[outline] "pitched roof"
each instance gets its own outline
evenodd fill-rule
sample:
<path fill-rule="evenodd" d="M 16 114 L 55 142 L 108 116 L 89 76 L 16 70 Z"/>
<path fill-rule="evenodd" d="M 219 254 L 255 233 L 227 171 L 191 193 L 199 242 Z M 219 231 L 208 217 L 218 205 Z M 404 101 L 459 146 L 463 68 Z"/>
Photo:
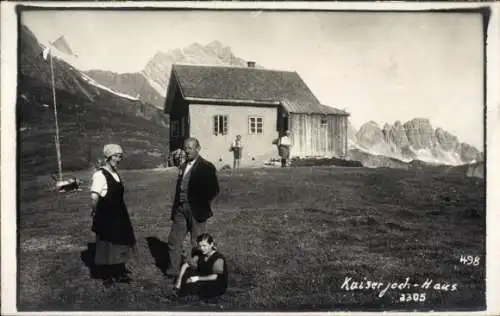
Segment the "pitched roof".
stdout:
<path fill-rule="evenodd" d="M 282 105 L 289 113 L 306 113 L 331 114 L 342 115 L 340 110 L 322 105 L 314 95 L 299 75 L 295 72 L 270 70 L 257 68 L 220 66 L 181 65 L 175 64 L 171 70 L 179 84 L 183 97 L 187 100 L 225 100 L 236 103 L 249 103 L 273 105 Z"/>
<path fill-rule="evenodd" d="M 325 114 L 332 114 L 337 115 L 347 116 L 351 115 L 347 112 L 343 110 L 328 106 L 324 105 L 321 104 L 321 107 L 325 110 L 323 111 L 328 112 Z"/>

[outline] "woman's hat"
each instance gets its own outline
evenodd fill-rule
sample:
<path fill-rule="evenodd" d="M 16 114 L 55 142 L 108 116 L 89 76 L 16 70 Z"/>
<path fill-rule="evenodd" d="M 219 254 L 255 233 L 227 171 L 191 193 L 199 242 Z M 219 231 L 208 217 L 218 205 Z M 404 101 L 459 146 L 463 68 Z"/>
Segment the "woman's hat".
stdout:
<path fill-rule="evenodd" d="M 120 145 L 116 144 L 107 144 L 106 146 L 105 144 L 103 151 L 105 158 L 109 158 L 114 155 L 119 154 L 123 154 L 123 151 Z"/>

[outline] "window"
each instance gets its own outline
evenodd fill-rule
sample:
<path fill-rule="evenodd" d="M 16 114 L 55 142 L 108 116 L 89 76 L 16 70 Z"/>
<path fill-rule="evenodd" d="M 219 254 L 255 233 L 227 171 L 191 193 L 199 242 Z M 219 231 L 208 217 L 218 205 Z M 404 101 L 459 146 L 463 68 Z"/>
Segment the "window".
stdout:
<path fill-rule="evenodd" d="M 249 117 L 249 134 L 263 134 L 263 118 L 261 117 Z"/>
<path fill-rule="evenodd" d="M 326 118 L 324 117 L 322 117 L 320 123 L 321 126 L 327 126 L 328 124 L 328 122 Z"/>
<path fill-rule="evenodd" d="M 213 117 L 214 126 L 213 124 L 213 131 L 214 135 L 226 135 L 228 132 L 228 116 L 226 115 L 217 115 Z"/>

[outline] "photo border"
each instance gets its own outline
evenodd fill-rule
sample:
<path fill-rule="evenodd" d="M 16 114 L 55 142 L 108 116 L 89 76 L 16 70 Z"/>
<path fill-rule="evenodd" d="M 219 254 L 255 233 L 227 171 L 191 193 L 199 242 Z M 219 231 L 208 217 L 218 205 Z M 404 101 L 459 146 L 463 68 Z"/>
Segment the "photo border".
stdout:
<path fill-rule="evenodd" d="M 483 149 L 485 160 L 485 171 L 484 182 L 486 186 L 486 192 L 496 192 L 491 188 L 499 187 L 496 178 L 498 172 L 492 162 L 498 160 L 498 148 L 490 145 L 496 145 L 500 139 L 497 127 L 498 114 L 500 105 L 498 92 L 500 68 L 498 63 L 500 26 L 499 17 L 500 6 L 496 3 L 483 2 L 479 3 L 464 2 L 454 3 L 413 3 L 398 2 L 370 4 L 361 1 L 337 2 L 306 3 L 302 2 L 203 2 L 172 2 L 168 3 L 148 2 L 78 2 L 69 3 L 59 2 L 14 3 L 2 3 L 2 109 L 1 142 L 2 152 L 1 167 L 2 251 L 2 313 L 10 313 L 16 311 L 11 309 L 12 287 L 7 287 L 13 276 L 16 298 L 19 291 L 17 284 L 18 280 L 16 276 L 19 236 L 17 229 L 15 231 L 16 240 L 12 244 L 12 221 L 13 209 L 17 210 L 19 195 L 17 176 L 19 167 L 14 158 L 14 169 L 10 160 L 6 160 L 6 153 L 17 152 L 16 139 L 17 124 L 15 114 L 16 94 L 16 80 L 12 80 L 12 74 L 17 72 L 19 60 L 17 48 L 5 44 L 6 39 L 10 44 L 15 36 L 18 47 L 20 38 L 17 33 L 20 25 L 20 12 L 35 10 L 96 10 L 171 11 L 249 11 L 284 12 L 357 12 L 466 13 L 481 13 L 483 17 L 484 64 L 483 69 Z M 494 274 L 493 265 L 498 265 L 499 251 L 494 248 L 500 241 L 492 223 L 498 223 L 498 214 L 494 214 L 497 203 L 495 196 L 491 197 L 486 194 L 487 213 L 486 236 L 486 296 L 487 312 L 500 310 L 492 294 L 497 292 L 499 281 L 498 272 Z M 13 6 L 16 21 L 14 34 L 12 34 L 12 10 Z M 80 312 L 63 312 L 55 311 L 48 314 L 83 314 Z M 12 258 L 12 245 L 16 250 L 16 258 Z M 205 314 L 200 312 L 187 312 L 181 314 Z M 322 312 L 308 312 L 303 314 L 326 314 Z M 22 314 L 41 314 L 37 312 L 23 312 Z M 98 312 L 85 312 L 84 314 L 103 314 Z M 132 314 L 146 314 L 155 312 L 140 312 Z M 11 109 L 4 104 L 14 104 Z M 447 312 L 447 314 L 456 314 L 461 312 Z M 14 182 L 17 189 L 12 191 Z M 14 259 L 14 269 L 10 259 Z M 353 315 L 357 312 L 344 312 Z M 253 314 L 262 312 L 247 312 Z M 474 314 L 466 311 L 467 315 Z M 495 291 L 491 285 L 495 285 Z M 241 315 L 246 313 L 235 313 Z"/>

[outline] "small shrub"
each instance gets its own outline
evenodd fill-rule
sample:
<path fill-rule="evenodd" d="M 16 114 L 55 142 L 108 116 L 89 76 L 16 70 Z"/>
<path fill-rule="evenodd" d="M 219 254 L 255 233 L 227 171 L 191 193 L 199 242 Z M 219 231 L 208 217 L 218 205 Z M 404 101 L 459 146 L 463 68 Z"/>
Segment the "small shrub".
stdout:
<path fill-rule="evenodd" d="M 362 163 L 358 161 L 350 160 L 346 160 L 334 157 L 330 158 L 304 158 L 294 157 L 291 161 L 291 166 L 331 166 L 354 167 L 363 167 Z"/>

